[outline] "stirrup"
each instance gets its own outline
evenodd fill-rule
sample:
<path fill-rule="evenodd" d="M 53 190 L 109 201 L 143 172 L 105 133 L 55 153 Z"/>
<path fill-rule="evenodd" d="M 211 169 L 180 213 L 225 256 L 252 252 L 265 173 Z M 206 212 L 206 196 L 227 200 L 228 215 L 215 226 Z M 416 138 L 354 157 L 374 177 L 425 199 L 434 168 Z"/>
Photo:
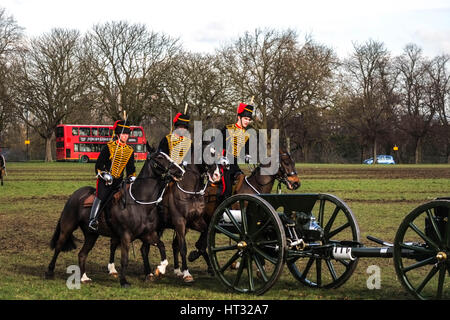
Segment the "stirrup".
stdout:
<path fill-rule="evenodd" d="M 95 219 L 90 221 L 89 222 L 88 226 L 91 231 L 96 232 L 98 231 L 98 221 Z"/>

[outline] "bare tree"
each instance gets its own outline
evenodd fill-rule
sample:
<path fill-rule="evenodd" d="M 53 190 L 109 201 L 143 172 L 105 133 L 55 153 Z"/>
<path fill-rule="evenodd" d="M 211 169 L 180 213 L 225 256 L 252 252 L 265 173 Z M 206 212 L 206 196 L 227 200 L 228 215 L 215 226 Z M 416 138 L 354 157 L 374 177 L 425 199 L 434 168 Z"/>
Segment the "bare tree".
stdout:
<path fill-rule="evenodd" d="M 405 47 L 404 52 L 401 56 L 397 58 L 396 66 L 400 74 L 399 91 L 401 100 L 400 107 L 400 118 L 399 127 L 409 135 L 413 139 L 415 150 L 415 163 L 420 163 L 422 158 L 422 149 L 423 139 L 430 130 L 431 124 L 437 110 L 434 101 L 434 95 L 430 75 L 430 63 L 422 54 L 422 50 L 416 45 L 410 44 Z"/>
<path fill-rule="evenodd" d="M 369 141 L 373 146 L 372 151 L 374 162 L 376 164 L 377 144 L 381 138 L 392 126 L 392 122 L 394 113 L 393 110 L 396 104 L 395 90 L 397 75 L 391 66 L 389 53 L 385 48 L 383 43 L 370 40 L 363 44 L 354 44 L 354 52 L 351 57 L 345 60 L 343 64 L 343 76 L 341 80 L 341 97 L 336 105 L 336 116 L 344 123 L 349 126 L 363 138 Z"/>
<path fill-rule="evenodd" d="M 14 101 L 16 108 L 16 114 L 40 135 L 46 142 L 45 161 L 52 161 L 51 143 L 57 125 L 68 115 L 78 111 L 78 106 L 87 104 L 87 78 L 82 71 L 78 54 L 80 46 L 80 36 L 78 30 L 54 29 L 48 33 L 31 40 L 28 51 L 24 53 L 20 62 L 15 67 L 16 80 L 14 84 Z"/>
<path fill-rule="evenodd" d="M 445 151 L 448 163 L 450 163 L 450 73 L 448 69 L 450 61 L 450 55 L 442 55 L 434 58 L 428 70 L 431 81 L 431 88 L 434 98 L 433 100 L 439 117 L 440 123 L 443 128 L 444 135 L 446 144 Z"/>
<path fill-rule="evenodd" d="M 13 121 L 13 104 L 11 98 L 10 86 L 13 76 L 10 65 L 14 55 L 18 53 L 21 49 L 21 43 L 23 35 L 23 28 L 17 25 L 15 20 L 12 16 L 8 16 L 4 8 L 0 8 L 0 143 L 2 140 L 2 136 L 5 131 L 7 124 Z"/>
<path fill-rule="evenodd" d="M 178 112 L 183 112 L 186 104 L 188 105 L 188 111 L 195 120 L 201 120 L 207 125 L 215 126 L 216 121 L 224 116 L 226 110 L 233 101 L 233 96 L 229 89 L 230 85 L 230 81 L 220 70 L 220 61 L 215 55 L 182 52 L 176 57 L 174 66 L 167 75 L 164 88 L 164 104 L 165 108 L 161 109 L 161 113 L 158 117 L 166 123 L 169 107 L 172 111 L 173 115 Z"/>
<path fill-rule="evenodd" d="M 220 53 L 223 67 L 223 71 L 232 82 L 237 101 L 248 102 L 252 96 L 256 97 L 254 101 L 261 116 L 261 127 L 267 128 L 269 116 L 273 119 L 272 128 L 279 128 L 280 124 L 281 110 L 288 99 L 295 92 L 294 78 L 290 76 L 293 72 L 292 67 L 292 60 L 294 59 L 297 42 L 297 34 L 291 30 L 280 32 L 273 30 L 256 30 L 253 34 L 247 32 L 232 45 L 221 50 Z M 235 112 L 236 104 L 229 110 Z"/>
<path fill-rule="evenodd" d="M 101 113 L 107 113 L 108 117 L 118 120 L 122 115 L 122 110 L 126 111 L 131 122 L 137 124 L 147 115 L 151 115 L 154 108 L 162 107 L 159 99 L 162 95 L 163 84 L 167 73 L 173 62 L 173 58 L 179 49 L 177 41 L 166 36 L 148 31 L 144 24 L 131 24 L 121 21 L 119 22 L 111 22 L 94 26 L 92 31 L 87 34 L 84 40 L 86 61 L 86 71 L 92 79 L 93 85 L 98 90 L 98 107 Z"/>

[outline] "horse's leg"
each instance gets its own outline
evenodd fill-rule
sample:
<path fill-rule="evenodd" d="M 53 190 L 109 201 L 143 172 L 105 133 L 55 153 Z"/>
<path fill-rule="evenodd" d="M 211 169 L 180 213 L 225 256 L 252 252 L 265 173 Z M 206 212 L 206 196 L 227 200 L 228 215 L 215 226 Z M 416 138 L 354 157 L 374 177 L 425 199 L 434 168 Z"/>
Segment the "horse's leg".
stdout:
<path fill-rule="evenodd" d="M 155 275 L 158 277 L 164 275 L 166 271 L 166 268 L 168 264 L 165 247 L 164 242 L 159 239 L 157 243 L 155 244 L 158 248 L 160 253 L 161 261 L 159 265 L 157 267 L 155 271 Z"/>
<path fill-rule="evenodd" d="M 111 238 L 110 243 L 110 256 L 108 265 L 108 269 L 109 275 L 115 277 L 113 278 L 117 278 L 118 277 L 118 273 L 116 269 L 115 268 L 114 259 L 115 261 L 115 253 L 118 246 L 120 242 L 120 240 L 116 238 Z"/>
<path fill-rule="evenodd" d="M 209 274 L 213 275 L 213 271 L 209 258 L 207 251 L 207 231 L 200 232 L 200 236 L 198 240 L 195 245 L 198 250 L 199 254 L 203 257 L 207 265 L 207 270 Z"/>
<path fill-rule="evenodd" d="M 86 232 L 84 233 L 85 237 L 85 240 L 83 246 L 80 251 L 78 255 L 78 256 L 80 271 L 81 276 L 82 274 L 81 283 L 87 283 L 92 281 L 91 279 L 87 277 L 86 272 L 85 264 L 89 253 L 94 246 L 99 236 L 99 235 L 95 233 Z"/>
<path fill-rule="evenodd" d="M 179 254 L 179 243 L 178 236 L 176 233 L 175 236 L 173 239 L 172 243 L 172 247 L 174 263 L 174 272 L 176 276 L 181 277 L 183 276 L 183 273 L 181 271 L 179 264 L 178 256 Z"/>
<path fill-rule="evenodd" d="M 130 236 L 128 234 L 124 234 L 121 239 L 121 269 L 119 273 L 120 273 L 120 283 L 121 287 L 126 288 L 130 287 L 131 286 L 128 282 L 126 278 L 126 273 L 128 265 L 128 261 L 129 257 L 128 257 L 131 240 Z"/>
<path fill-rule="evenodd" d="M 189 273 L 187 263 L 187 248 L 185 236 L 186 232 L 185 224 L 178 224 L 176 227 L 176 235 L 178 239 L 179 252 L 180 252 L 182 263 L 181 267 L 183 275 L 183 278 L 184 282 L 190 282 L 194 281 L 194 280 L 191 274 Z"/>
<path fill-rule="evenodd" d="M 54 248 L 54 254 L 52 259 L 48 266 L 48 269 L 45 274 L 45 279 L 52 279 L 54 276 L 54 271 L 57 259 L 61 251 L 69 251 L 77 247 L 73 241 L 72 234 L 77 226 L 70 224 L 63 224 L 60 219 L 57 225 L 53 237 L 51 241 L 51 247 Z"/>
<path fill-rule="evenodd" d="M 151 269 L 149 261 L 149 255 L 150 245 L 148 241 L 142 240 L 142 245 L 140 249 L 142 258 L 143 259 L 144 269 L 144 274 L 145 276 L 144 281 L 154 281 L 154 276 L 152 272 L 151 274 Z"/>

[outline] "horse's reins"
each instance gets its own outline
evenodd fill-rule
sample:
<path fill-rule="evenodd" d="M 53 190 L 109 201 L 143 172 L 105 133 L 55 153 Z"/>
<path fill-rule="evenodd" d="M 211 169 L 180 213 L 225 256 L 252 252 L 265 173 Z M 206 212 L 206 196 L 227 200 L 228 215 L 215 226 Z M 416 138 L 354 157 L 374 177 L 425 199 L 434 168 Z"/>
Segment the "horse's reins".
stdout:
<path fill-rule="evenodd" d="M 288 177 L 296 175 L 297 173 L 295 170 L 289 173 L 286 172 L 284 168 L 281 164 L 281 161 L 279 167 L 283 172 L 281 176 L 277 171 L 277 173 L 274 180 L 277 180 L 281 183 L 287 181 Z M 254 191 L 259 195 L 261 193 L 248 181 L 247 176 L 245 176 L 245 180 L 246 182 L 251 188 Z M 262 187 L 272 182 L 273 180 L 272 180 L 265 184 L 262 184 L 257 181 L 257 175 L 255 178 L 257 184 Z M 288 153 L 284 153 L 279 155 L 281 156 L 279 157 L 285 156 L 289 156 L 289 154 Z M 260 166 L 256 167 L 260 170 L 261 168 Z M 279 185 L 280 188 L 280 183 Z"/>
<path fill-rule="evenodd" d="M 163 200 L 163 196 L 168 184 L 168 181 L 167 181 L 160 195 L 157 200 L 148 202 L 144 202 L 139 200 L 136 200 L 132 194 L 132 186 L 134 182 L 130 183 L 129 194 L 132 199 L 137 203 L 143 205 L 147 205 L 158 204 Z M 184 169 L 171 159 L 168 155 L 161 151 L 158 152 L 166 157 L 166 158 L 170 163 L 169 167 L 167 168 L 168 169 L 164 168 L 165 169 L 163 174 L 166 174 L 174 164 L 182 173 L 183 176 L 185 172 L 185 170 Z M 156 168 L 156 166 L 163 167 L 161 164 L 152 158 L 150 158 L 149 161 L 153 161 L 155 165 L 154 167 Z M 155 177 L 142 177 L 138 179 L 142 179 L 153 178 Z"/>

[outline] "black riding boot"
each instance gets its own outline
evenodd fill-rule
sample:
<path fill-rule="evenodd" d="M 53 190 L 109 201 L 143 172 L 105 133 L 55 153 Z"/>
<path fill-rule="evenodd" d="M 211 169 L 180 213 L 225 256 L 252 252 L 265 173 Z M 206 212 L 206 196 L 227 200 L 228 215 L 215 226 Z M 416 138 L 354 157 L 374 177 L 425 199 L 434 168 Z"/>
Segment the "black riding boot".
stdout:
<path fill-rule="evenodd" d="M 98 228 L 98 224 L 97 217 L 99 209 L 101 204 L 101 200 L 96 197 L 95 196 L 94 201 L 91 210 L 90 214 L 89 223 L 89 229 L 92 231 L 97 232 Z"/>

